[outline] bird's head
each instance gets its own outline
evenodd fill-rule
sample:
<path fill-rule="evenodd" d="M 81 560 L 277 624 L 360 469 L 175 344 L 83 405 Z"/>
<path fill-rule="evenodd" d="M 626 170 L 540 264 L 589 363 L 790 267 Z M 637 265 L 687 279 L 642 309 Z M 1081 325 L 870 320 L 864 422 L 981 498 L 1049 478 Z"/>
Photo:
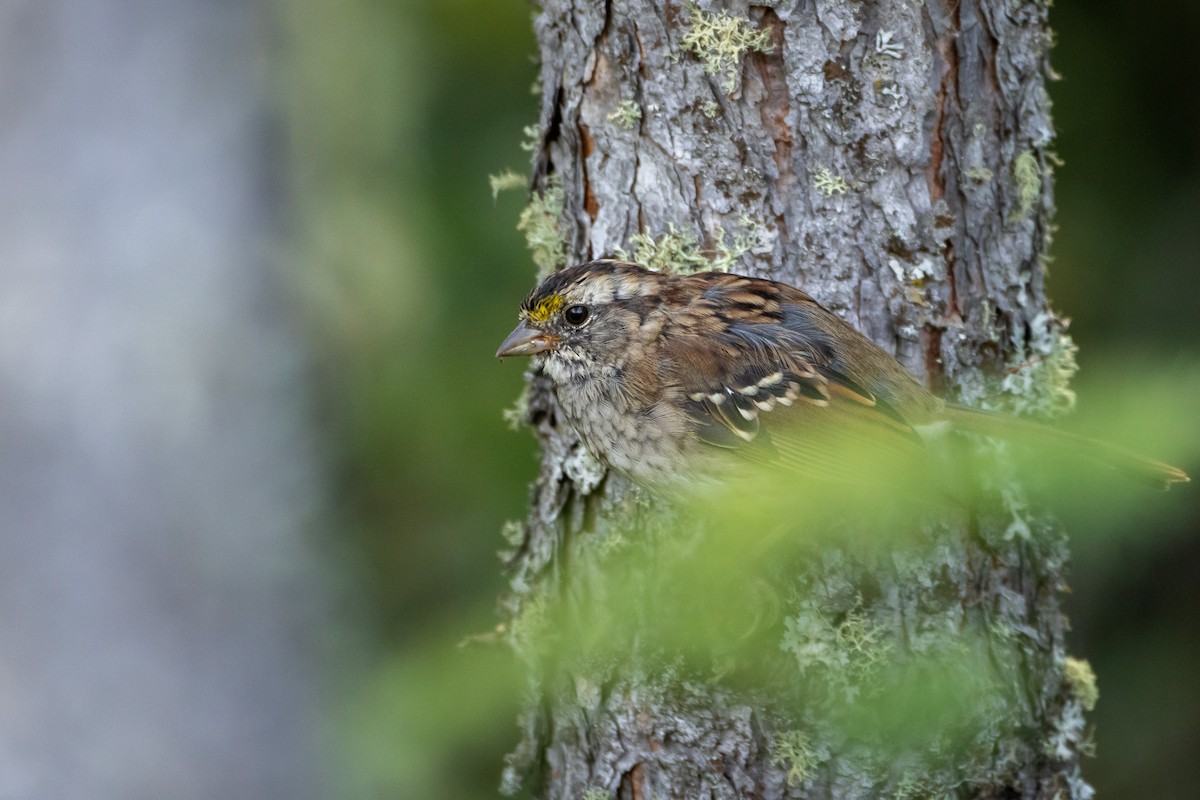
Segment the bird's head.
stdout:
<path fill-rule="evenodd" d="M 567 361 L 590 359 L 614 362 L 623 357 L 632 336 L 652 308 L 658 304 L 661 276 L 637 265 L 614 261 L 594 261 L 558 271 L 550 275 L 525 298 L 520 307 L 520 323 L 504 341 L 496 353 L 497 357 L 544 354 Z"/>

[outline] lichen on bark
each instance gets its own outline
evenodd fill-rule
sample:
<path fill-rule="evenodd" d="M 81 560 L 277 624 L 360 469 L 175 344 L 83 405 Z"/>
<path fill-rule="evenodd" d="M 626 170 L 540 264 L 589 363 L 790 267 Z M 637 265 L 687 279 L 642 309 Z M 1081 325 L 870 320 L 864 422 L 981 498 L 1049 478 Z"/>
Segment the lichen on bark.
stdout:
<path fill-rule="evenodd" d="M 542 105 L 534 154 L 534 192 L 562 191 L 562 252 L 573 262 L 624 251 L 695 269 L 699 262 L 798 284 L 889 351 L 932 388 L 960 401 L 1041 413 L 1063 405 L 1074 349 L 1044 295 L 1044 264 L 1053 206 L 1046 4 L 1000 0 L 727 3 L 579 2 L 545 0 L 534 22 L 541 50 Z M 812 529 L 856 526 L 820 515 L 781 525 L 789 542 L 755 572 L 709 577 L 702 597 L 672 598 L 674 566 L 715 545 L 712 525 L 675 513 L 619 477 L 581 469 L 581 445 L 562 421 L 546 378 L 531 371 L 524 413 L 543 451 L 528 518 L 506 562 L 513 588 L 505 600 L 515 647 L 530 663 L 531 685 L 521 741 L 506 767 L 504 789 L 514 792 L 524 779 L 540 797 L 1089 797 L 1078 763 L 1086 740 L 1078 667 L 1065 655 L 1060 597 L 1067 554 L 1064 534 L 1011 485 L 972 506 L 921 517 L 874 546 L 855 536 L 808 536 Z M 696 21 L 719 19 L 750 44 L 718 64 L 697 49 Z M 920 714 L 920 698 L 932 680 L 961 706 L 959 714 Z M 704 648 L 676 640 L 664 618 L 705 623 Z M 856 710 L 886 708 L 897 722 L 873 726 Z M 743 638 L 766 648 L 738 649 Z"/>

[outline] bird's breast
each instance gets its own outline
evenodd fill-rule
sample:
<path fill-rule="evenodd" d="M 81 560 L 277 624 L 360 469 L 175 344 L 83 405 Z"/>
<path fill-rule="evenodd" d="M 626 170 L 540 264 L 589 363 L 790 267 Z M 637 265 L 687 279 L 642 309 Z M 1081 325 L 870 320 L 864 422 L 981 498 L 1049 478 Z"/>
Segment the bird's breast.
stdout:
<path fill-rule="evenodd" d="M 650 486 L 673 481 L 679 474 L 685 458 L 686 433 L 682 422 L 658 396 L 639 403 L 626 389 L 626 376 L 611 368 L 586 376 L 567 365 L 554 365 L 552 360 L 546 368 L 554 382 L 559 406 L 567 422 L 575 431 L 593 456 L 606 465 L 641 484 Z"/>

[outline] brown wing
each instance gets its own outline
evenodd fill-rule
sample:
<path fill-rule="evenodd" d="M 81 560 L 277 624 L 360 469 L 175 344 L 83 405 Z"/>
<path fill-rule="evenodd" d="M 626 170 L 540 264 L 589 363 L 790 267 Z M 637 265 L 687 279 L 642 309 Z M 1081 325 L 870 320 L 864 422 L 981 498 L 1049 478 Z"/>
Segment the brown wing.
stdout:
<path fill-rule="evenodd" d="M 910 461 L 924 452 L 919 436 L 888 398 L 882 397 L 839 370 L 826 316 L 833 317 L 800 291 L 769 282 L 728 275 L 696 276 L 693 299 L 666 332 L 677 341 L 671 379 L 678 384 L 694 433 L 708 446 L 739 452 L 755 461 L 776 463 L 785 469 L 821 478 L 853 479 L 864 459 Z"/>

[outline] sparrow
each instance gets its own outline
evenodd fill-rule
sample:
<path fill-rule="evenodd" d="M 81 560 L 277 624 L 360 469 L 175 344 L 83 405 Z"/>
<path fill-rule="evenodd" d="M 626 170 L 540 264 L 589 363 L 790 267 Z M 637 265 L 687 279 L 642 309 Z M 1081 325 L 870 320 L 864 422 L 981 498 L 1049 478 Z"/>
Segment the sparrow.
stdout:
<path fill-rule="evenodd" d="M 520 307 L 520 322 L 500 346 L 496 357 L 527 356 L 550 378 L 561 414 L 591 454 L 601 463 L 650 489 L 718 484 L 741 464 L 755 464 L 822 479 L 854 480 L 855 459 L 838 452 L 849 441 L 881 456 L 916 457 L 949 429 L 1000 438 L 1065 444 L 1087 458 L 1162 487 L 1190 480 L 1182 470 L 1112 445 L 1013 417 L 951 404 L 931 393 L 884 350 L 803 291 L 784 283 L 721 272 L 680 275 L 656 272 L 626 261 L 597 260 L 553 272 L 526 296 Z"/>

